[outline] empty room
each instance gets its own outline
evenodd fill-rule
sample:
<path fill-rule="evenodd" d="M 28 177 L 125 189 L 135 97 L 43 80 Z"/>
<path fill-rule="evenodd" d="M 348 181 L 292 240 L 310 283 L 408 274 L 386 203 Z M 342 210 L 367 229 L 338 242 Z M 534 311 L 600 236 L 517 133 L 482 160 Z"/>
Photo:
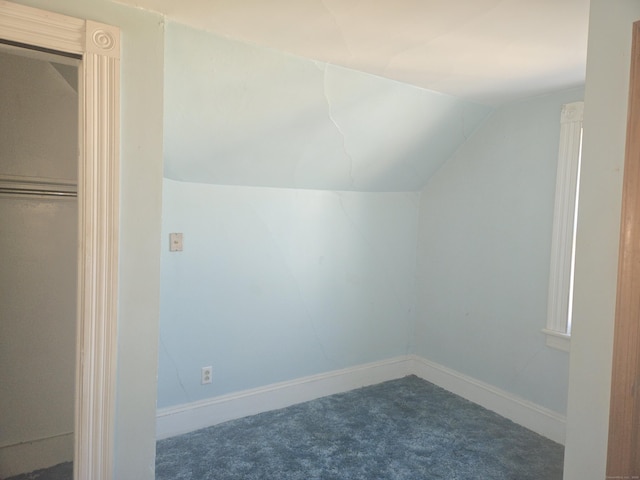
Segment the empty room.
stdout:
<path fill-rule="evenodd" d="M 640 13 L 634 1 L 566 0 L 559 2 L 508 0 L 361 3 L 311 0 L 270 4 L 246 1 L 74 0 L 0 2 L 0 40 L 6 44 L 59 54 L 77 61 L 79 117 L 77 316 L 74 396 L 75 426 L 68 429 L 66 457 L 50 462 L 41 455 L 47 439 L 15 426 L 0 446 L 0 479 L 289 479 L 538 478 L 575 480 L 605 478 L 623 173 L 633 23 Z M 17 381 L 9 366 L 18 361 L 2 346 L 2 378 Z M 5 190 L 0 197 L 6 206 L 21 192 Z M 15 328 L 3 320 L 8 339 Z"/>

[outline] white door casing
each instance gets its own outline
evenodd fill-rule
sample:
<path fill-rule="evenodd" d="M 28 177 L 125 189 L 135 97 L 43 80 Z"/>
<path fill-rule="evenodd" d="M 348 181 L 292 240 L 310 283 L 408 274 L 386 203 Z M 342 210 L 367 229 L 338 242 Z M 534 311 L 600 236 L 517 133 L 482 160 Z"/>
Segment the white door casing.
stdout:
<path fill-rule="evenodd" d="M 76 364 L 74 479 L 110 480 L 113 476 L 117 334 L 117 305 L 119 200 L 120 30 L 116 27 L 45 11 L 0 0 L 0 39 L 11 42 L 81 57 L 79 89 L 78 230 L 79 235 Z"/>

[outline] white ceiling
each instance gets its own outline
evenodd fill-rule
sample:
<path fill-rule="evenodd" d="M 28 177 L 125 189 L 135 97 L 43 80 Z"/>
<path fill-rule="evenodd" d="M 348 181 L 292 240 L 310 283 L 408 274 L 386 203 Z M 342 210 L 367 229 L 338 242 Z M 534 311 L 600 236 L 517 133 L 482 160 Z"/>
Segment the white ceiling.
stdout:
<path fill-rule="evenodd" d="M 241 41 L 347 67 L 488 105 L 498 105 L 507 101 L 579 85 L 584 82 L 586 56 L 589 0 L 243 0 L 117 0 L 123 3 L 162 13 L 173 20 Z"/>

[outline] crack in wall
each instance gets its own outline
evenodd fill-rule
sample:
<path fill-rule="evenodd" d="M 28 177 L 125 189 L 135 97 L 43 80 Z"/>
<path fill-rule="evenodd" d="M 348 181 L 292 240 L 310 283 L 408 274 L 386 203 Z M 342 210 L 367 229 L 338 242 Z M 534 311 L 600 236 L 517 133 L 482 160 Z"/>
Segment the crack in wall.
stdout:
<path fill-rule="evenodd" d="M 191 402 L 190 397 L 182 381 L 180 375 L 179 370 L 175 361 L 169 352 L 169 351 L 164 342 L 161 334 L 159 334 L 160 343 L 167 357 L 170 361 L 175 370 L 176 378 L 185 396 L 187 403 Z"/>
<path fill-rule="evenodd" d="M 344 132 L 333 116 L 333 107 L 328 92 L 328 70 L 329 64 L 325 62 L 323 70 L 323 91 L 328 107 L 328 115 L 330 120 L 334 125 L 341 136 L 343 151 L 349 162 L 349 171 L 350 187 L 355 189 L 354 164 L 354 160 L 351 154 L 348 152 L 346 144 L 346 136 Z"/>

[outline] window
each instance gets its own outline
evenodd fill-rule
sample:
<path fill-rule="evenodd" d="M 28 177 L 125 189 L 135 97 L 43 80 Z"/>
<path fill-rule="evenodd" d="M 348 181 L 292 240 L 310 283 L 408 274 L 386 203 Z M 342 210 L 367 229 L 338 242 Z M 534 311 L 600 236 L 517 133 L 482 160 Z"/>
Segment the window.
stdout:
<path fill-rule="evenodd" d="M 571 329 L 576 229 L 579 193 L 580 164 L 581 160 L 583 101 L 564 105 L 561 114 L 560 141 L 558 159 L 551 253 L 551 262 L 548 299 L 547 325 L 543 331 L 547 336 L 547 345 L 569 352 Z"/>

